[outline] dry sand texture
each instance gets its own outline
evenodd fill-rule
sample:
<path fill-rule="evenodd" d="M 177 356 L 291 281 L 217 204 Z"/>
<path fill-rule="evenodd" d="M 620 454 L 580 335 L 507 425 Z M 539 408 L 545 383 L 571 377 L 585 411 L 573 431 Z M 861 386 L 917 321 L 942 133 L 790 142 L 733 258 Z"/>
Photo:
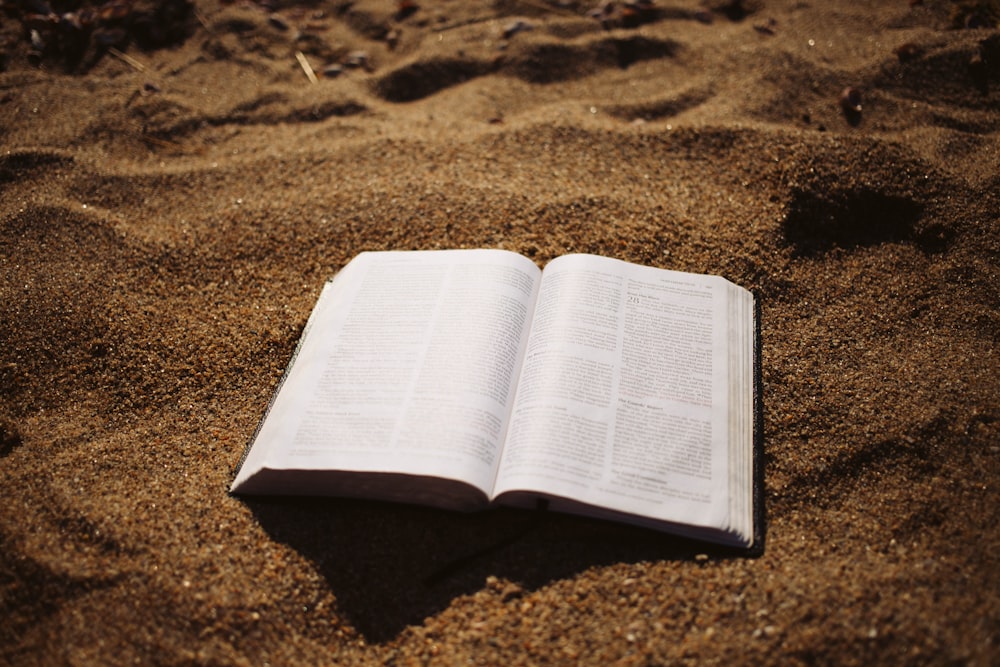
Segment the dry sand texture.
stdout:
<path fill-rule="evenodd" d="M 947 0 L 667 2 L 587 16 L 596 3 L 325 0 L 308 2 L 121 4 L 85 16 L 93 32 L 57 26 L 40 0 L 2 0 L 0 109 L 0 662 L 11 664 L 495 664 L 760 664 L 997 664 L 1000 660 L 1000 388 L 998 378 L 1000 212 L 1000 39 L 988 1 L 976 14 Z M 592 252 L 657 266 L 720 274 L 760 292 L 763 303 L 767 540 L 763 556 L 749 559 L 676 539 L 597 522 L 505 512 L 467 517 L 414 508 L 334 500 L 239 500 L 226 495 L 234 467 L 269 398 L 324 280 L 361 250 L 503 246 L 543 262 L 566 252 Z M 849 86 L 860 93 L 860 114 L 840 102 Z"/>

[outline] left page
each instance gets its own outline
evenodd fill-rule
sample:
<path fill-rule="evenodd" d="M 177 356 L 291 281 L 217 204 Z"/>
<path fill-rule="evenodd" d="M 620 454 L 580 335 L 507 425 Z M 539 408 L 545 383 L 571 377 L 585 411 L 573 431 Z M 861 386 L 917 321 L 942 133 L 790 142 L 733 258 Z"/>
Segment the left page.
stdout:
<path fill-rule="evenodd" d="M 427 497 L 399 498 L 398 493 L 421 495 L 419 485 L 400 483 L 399 475 L 438 478 L 471 485 L 487 496 L 492 486 L 541 272 L 528 258 L 498 249 L 361 253 L 324 288 L 283 381 L 255 437 L 231 490 L 237 493 L 328 493 L 447 505 Z M 378 475 L 390 474 L 394 492 L 379 488 Z"/>

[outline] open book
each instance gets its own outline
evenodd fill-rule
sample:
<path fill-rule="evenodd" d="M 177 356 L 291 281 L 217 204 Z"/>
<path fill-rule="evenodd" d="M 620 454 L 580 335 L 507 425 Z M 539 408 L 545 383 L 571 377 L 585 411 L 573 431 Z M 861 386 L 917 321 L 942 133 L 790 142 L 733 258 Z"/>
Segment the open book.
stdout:
<path fill-rule="evenodd" d="M 669 271 L 591 255 L 566 255 L 550 262 L 542 272 L 529 258 L 504 250 L 445 250 L 361 253 L 324 287 L 281 383 L 244 456 L 231 490 L 237 494 L 304 494 L 370 498 L 469 511 L 497 504 L 531 507 L 542 500 L 550 509 L 618 520 L 728 545 L 748 548 L 755 540 L 754 462 L 757 404 L 757 332 L 754 295 L 722 278 Z"/>

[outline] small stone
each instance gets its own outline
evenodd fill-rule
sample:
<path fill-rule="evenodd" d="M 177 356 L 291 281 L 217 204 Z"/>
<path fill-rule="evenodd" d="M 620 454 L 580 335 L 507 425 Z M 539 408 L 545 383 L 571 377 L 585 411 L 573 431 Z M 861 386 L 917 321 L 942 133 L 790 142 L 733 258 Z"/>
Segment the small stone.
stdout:
<path fill-rule="evenodd" d="M 349 53 L 344 60 L 344 66 L 351 68 L 361 68 L 368 69 L 370 66 L 370 59 L 369 54 L 365 51 L 354 51 Z"/>
<path fill-rule="evenodd" d="M 273 27 L 281 31 L 287 31 L 290 26 L 284 18 L 277 14 L 271 14 L 268 18 L 268 23 Z"/>
<path fill-rule="evenodd" d="M 900 62 L 909 62 L 919 57 L 923 52 L 923 48 L 918 44 L 911 42 L 907 42 L 894 49 L 894 53 L 895 53 Z"/>
<path fill-rule="evenodd" d="M 769 36 L 772 36 L 776 34 L 777 21 L 771 17 L 767 22 L 763 23 L 754 24 L 754 28 L 758 33 Z"/>
<path fill-rule="evenodd" d="M 389 49 L 392 50 L 396 48 L 401 37 L 401 32 L 398 28 L 393 28 L 387 32 L 385 37 L 385 41 Z"/>
<path fill-rule="evenodd" d="M 40 51 L 45 51 L 46 43 L 41 34 L 38 30 L 31 29 L 29 33 L 30 41 L 33 49 Z"/>
<path fill-rule="evenodd" d="M 855 126 L 860 123 L 862 110 L 862 98 L 861 93 L 858 89 L 851 87 L 847 87 L 842 92 L 840 98 L 840 105 L 847 121 L 850 125 Z"/>
<path fill-rule="evenodd" d="M 850 111 L 860 113 L 862 109 L 861 93 L 857 89 L 850 87 L 844 89 L 841 95 L 840 102 L 845 111 Z"/>
<path fill-rule="evenodd" d="M 519 32 L 529 31 L 534 29 L 534 25 L 522 20 L 514 20 L 506 25 L 503 30 L 502 35 L 503 39 L 509 39 Z"/>

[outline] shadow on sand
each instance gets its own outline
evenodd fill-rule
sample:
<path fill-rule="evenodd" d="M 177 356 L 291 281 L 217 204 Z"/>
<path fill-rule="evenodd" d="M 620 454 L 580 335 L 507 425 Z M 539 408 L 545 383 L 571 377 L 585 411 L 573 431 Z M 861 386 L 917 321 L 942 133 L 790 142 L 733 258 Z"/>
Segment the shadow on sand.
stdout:
<path fill-rule="evenodd" d="M 516 582 L 528 591 L 597 566 L 653 560 L 694 560 L 697 554 L 708 554 L 714 558 L 745 557 L 746 553 L 633 527 L 546 512 L 500 509 L 470 515 L 395 504 L 339 499 L 283 497 L 244 500 L 267 533 L 276 541 L 286 544 L 314 563 L 336 597 L 339 610 L 368 641 L 379 643 L 393 639 L 408 625 L 416 624 L 448 607 L 454 598 L 481 590 L 489 575 Z"/>

